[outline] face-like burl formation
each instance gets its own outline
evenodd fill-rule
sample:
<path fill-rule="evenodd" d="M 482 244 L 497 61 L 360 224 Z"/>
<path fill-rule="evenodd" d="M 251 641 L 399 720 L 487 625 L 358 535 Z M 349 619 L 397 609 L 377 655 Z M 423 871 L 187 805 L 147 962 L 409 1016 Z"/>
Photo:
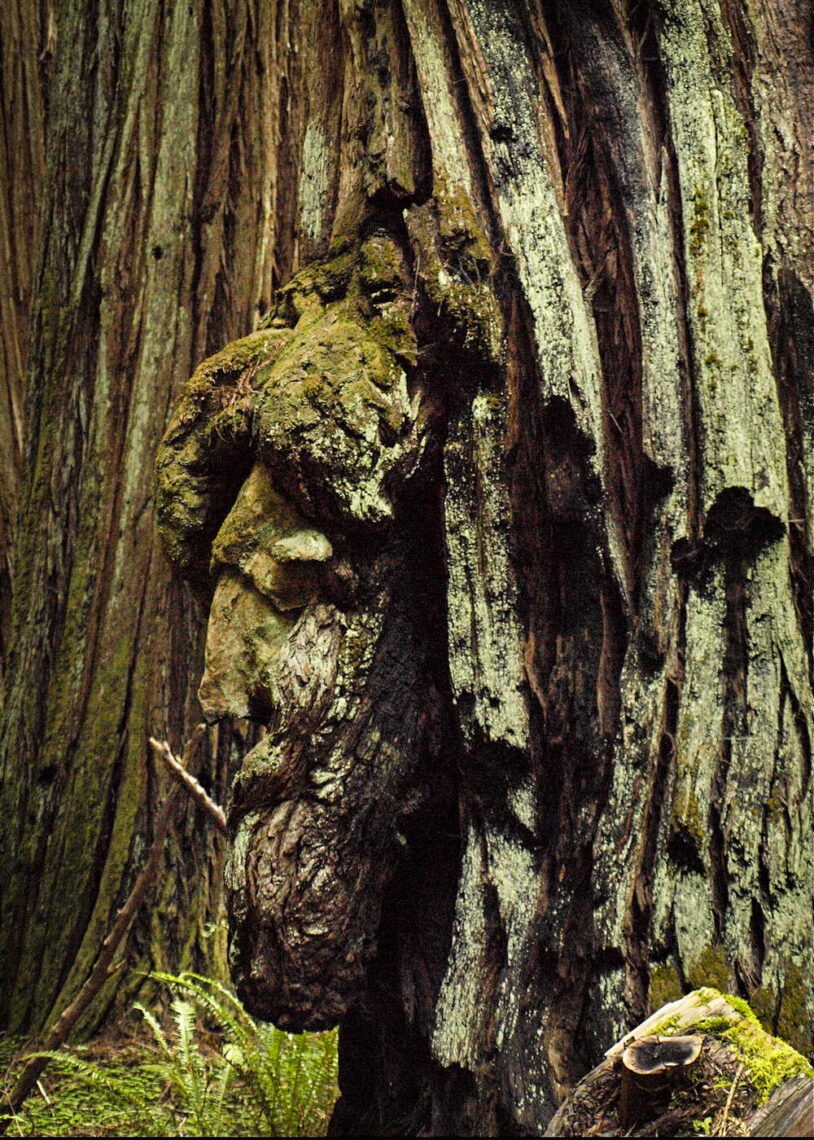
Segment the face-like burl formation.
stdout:
<path fill-rule="evenodd" d="M 411 805 L 433 708 L 415 579 L 415 535 L 409 521 L 412 499 L 424 476 L 434 417 L 417 375 L 409 273 L 397 241 L 376 233 L 332 259 L 303 271 L 284 291 L 270 327 L 235 343 L 202 364 L 188 383 L 158 454 L 157 511 L 164 544 L 177 569 L 211 599 L 201 703 L 208 718 L 253 717 L 267 726 L 269 732 L 245 758 L 232 790 L 229 815 L 232 845 L 227 874 L 233 976 L 249 1009 L 286 1028 L 314 1029 L 335 1023 L 353 1001 L 375 944 L 382 894 L 397 857 L 399 815 Z"/>

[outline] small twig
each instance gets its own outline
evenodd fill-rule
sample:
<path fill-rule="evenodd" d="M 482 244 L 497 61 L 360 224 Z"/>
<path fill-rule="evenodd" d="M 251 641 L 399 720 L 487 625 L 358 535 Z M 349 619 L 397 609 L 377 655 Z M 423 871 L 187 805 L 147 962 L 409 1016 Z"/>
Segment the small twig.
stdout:
<path fill-rule="evenodd" d="M 78 1020 L 99 992 L 104 983 L 115 969 L 112 965 L 113 958 L 158 871 L 176 800 L 177 788 L 169 788 L 156 818 L 153 840 L 145 863 L 105 939 L 90 973 L 74 998 L 57 1018 L 43 1043 L 42 1052 L 53 1052 L 61 1046 Z M 5 1095 L 6 1106 L 14 1117 L 48 1065 L 49 1057 L 32 1056 L 25 1064 L 11 1091 Z M 188 756 L 203 732 L 200 727 L 192 736 L 185 750 Z M 5 1133 L 8 1122 L 0 1121 L 0 1134 Z"/>
<path fill-rule="evenodd" d="M 720 1121 L 715 1129 L 715 1135 L 724 1136 L 729 1114 L 737 1087 L 739 1081 L 744 1071 L 744 1063 L 740 1063 L 732 1082 L 722 1116 Z"/>
<path fill-rule="evenodd" d="M 226 818 L 223 810 L 208 794 L 194 776 L 189 773 L 184 764 L 174 756 L 167 741 L 160 742 L 151 736 L 149 742 L 155 754 L 166 764 L 170 771 L 194 800 L 214 821 L 219 831 L 225 834 L 226 830 Z"/>

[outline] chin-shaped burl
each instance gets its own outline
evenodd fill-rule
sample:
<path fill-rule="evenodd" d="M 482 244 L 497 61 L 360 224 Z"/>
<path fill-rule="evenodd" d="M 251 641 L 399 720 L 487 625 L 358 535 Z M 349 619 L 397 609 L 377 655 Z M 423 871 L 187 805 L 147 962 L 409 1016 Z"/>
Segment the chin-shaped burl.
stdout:
<path fill-rule="evenodd" d="M 237 990 L 247 1007 L 257 1016 L 290 1031 L 319 1030 L 335 1026 L 357 998 L 370 959 L 375 950 L 383 888 L 392 871 L 394 835 L 386 820 L 359 819 L 302 799 L 279 804 L 271 812 L 254 812 L 242 818 L 236 829 L 227 872 L 228 903 L 231 921 L 230 967 Z"/>

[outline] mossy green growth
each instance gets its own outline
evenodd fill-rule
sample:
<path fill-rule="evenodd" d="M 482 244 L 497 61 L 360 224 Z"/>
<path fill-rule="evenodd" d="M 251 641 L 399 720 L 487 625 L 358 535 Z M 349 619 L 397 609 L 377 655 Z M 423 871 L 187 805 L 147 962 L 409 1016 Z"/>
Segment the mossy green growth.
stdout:
<path fill-rule="evenodd" d="M 807 995 L 809 987 L 802 969 L 796 964 L 787 960 L 785 967 L 783 983 L 780 993 L 780 1007 L 777 1020 L 777 1033 L 800 1052 L 809 1055 L 814 1054 L 814 1033 L 812 1033 L 811 1020 L 807 1006 Z"/>
<path fill-rule="evenodd" d="M 433 200 L 409 211 L 406 221 L 416 256 L 416 281 L 421 282 L 431 306 L 448 322 L 454 339 L 459 340 L 464 349 L 492 362 L 502 361 L 504 352 L 503 319 L 492 282 L 493 267 L 491 246 L 469 198 L 462 190 L 437 187 Z"/>
<path fill-rule="evenodd" d="M 758 1019 L 746 1001 L 738 997 L 711 987 L 706 986 L 698 988 L 695 992 L 696 1001 L 700 1005 L 707 1005 L 721 998 L 743 1017 L 755 1024 L 759 1024 Z M 709 1021 L 717 1020 L 713 1018 Z"/>
<path fill-rule="evenodd" d="M 689 244 L 691 253 L 697 257 L 705 250 L 706 238 L 710 228 L 710 209 L 708 195 L 698 188 L 693 195 L 693 206 L 692 221 L 689 228 Z"/>
<path fill-rule="evenodd" d="M 651 967 L 650 982 L 650 1011 L 654 1012 L 665 1005 L 682 997 L 684 993 L 677 970 L 669 964 Z"/>
<path fill-rule="evenodd" d="M 711 987 L 715 990 L 723 992 L 730 988 L 732 973 L 721 946 L 708 946 L 693 963 L 687 974 L 689 985 L 695 990 Z"/>
<path fill-rule="evenodd" d="M 358 257 L 356 249 L 344 247 L 342 251 L 328 260 L 315 261 L 301 271 L 285 286 L 280 290 L 274 312 L 280 318 L 291 320 L 304 314 L 316 304 L 326 304 L 342 296 L 348 287 Z"/>
<path fill-rule="evenodd" d="M 751 1006 L 763 1027 L 770 1031 L 774 1028 L 777 1002 L 775 990 L 769 986 L 762 986 L 750 993 Z"/>
<path fill-rule="evenodd" d="M 708 835 L 704 814 L 696 794 L 689 787 L 680 787 L 677 793 L 671 816 L 670 825 L 673 835 L 680 836 L 694 848 L 701 859 L 707 843 Z"/>
<path fill-rule="evenodd" d="M 403 273 L 402 259 L 395 244 L 386 235 L 374 233 L 363 242 L 359 250 L 357 271 L 361 289 L 365 293 L 376 297 L 389 290 L 399 291 L 402 285 Z"/>
<path fill-rule="evenodd" d="M 810 1057 L 814 1054 L 814 1035 L 807 1006 L 807 989 L 803 972 L 797 964 L 786 958 L 781 967 L 782 983 L 778 986 L 765 985 L 760 987 L 750 994 L 750 1002 L 762 1025 L 769 1031 L 774 1031 L 801 1053 Z"/>
<path fill-rule="evenodd" d="M 719 1039 L 730 1044 L 746 1068 L 749 1080 L 757 1091 L 759 1103 L 764 1103 L 777 1086 L 797 1075 L 802 1075 L 814 1078 L 814 1070 L 807 1060 L 789 1044 L 768 1034 L 761 1028 L 753 1013 L 750 1019 L 744 1019 L 719 1035 Z"/>
<path fill-rule="evenodd" d="M 651 1031 L 654 1036 L 669 1036 L 674 1034 L 680 1027 L 680 1019 L 675 1014 L 662 1020 L 655 1025 Z"/>
<path fill-rule="evenodd" d="M 699 990 L 696 996 L 699 1004 L 707 1004 L 722 997 L 742 1018 L 734 1023 L 730 1018 L 720 1016 L 703 1019 L 696 1024 L 695 1031 L 712 1036 L 729 1045 L 744 1064 L 749 1081 L 756 1090 L 759 1103 L 764 1103 L 776 1086 L 796 1075 L 814 1076 L 814 1071 L 805 1057 L 785 1041 L 772 1036 L 762 1028 L 756 1015 L 747 1002 L 736 996 L 705 987 Z"/>
<path fill-rule="evenodd" d="M 698 1033 L 707 1035 L 717 1037 L 726 1032 L 732 1027 L 733 1023 L 732 1018 L 721 1016 L 701 1020 L 693 1027 Z"/>

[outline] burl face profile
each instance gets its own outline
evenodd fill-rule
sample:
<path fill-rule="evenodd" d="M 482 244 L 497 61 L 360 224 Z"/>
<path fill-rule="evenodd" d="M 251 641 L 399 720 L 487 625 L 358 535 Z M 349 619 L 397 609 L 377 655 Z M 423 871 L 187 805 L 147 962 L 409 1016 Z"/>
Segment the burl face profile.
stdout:
<path fill-rule="evenodd" d="M 433 700 L 415 571 L 422 552 L 415 506 L 433 459 L 434 413 L 417 376 L 407 269 L 396 241 L 376 232 L 341 255 L 302 272 L 284 291 L 271 326 L 237 342 L 203 363 L 188 383 L 158 454 L 157 509 L 164 544 L 177 570 L 193 582 L 210 604 L 205 671 L 198 694 L 207 719 L 252 717 L 267 726 L 267 734 L 245 757 L 231 793 L 229 824 L 232 843 L 227 872 L 231 965 L 239 992 L 254 1013 L 289 1029 L 316 1029 L 336 1023 L 354 999 L 375 946 L 382 895 L 397 856 L 399 815 L 415 800 L 417 777 L 431 734 Z"/>

